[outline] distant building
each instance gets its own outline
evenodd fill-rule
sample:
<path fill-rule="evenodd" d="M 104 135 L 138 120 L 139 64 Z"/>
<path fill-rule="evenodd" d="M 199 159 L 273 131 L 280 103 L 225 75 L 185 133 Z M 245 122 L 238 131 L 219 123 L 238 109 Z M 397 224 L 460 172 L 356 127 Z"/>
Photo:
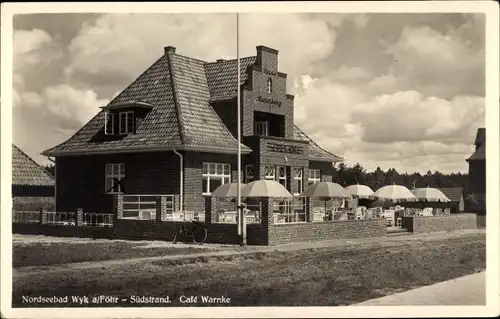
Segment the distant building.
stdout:
<path fill-rule="evenodd" d="M 439 189 L 445 196 L 449 198 L 451 202 L 450 213 L 461 213 L 463 212 L 465 208 L 463 190 L 461 187 L 448 187 L 444 188 L 439 188 Z"/>
<path fill-rule="evenodd" d="M 469 164 L 469 193 L 474 194 L 483 195 L 484 197 L 486 186 L 486 164 L 485 151 L 486 147 L 485 132 L 485 128 L 479 128 L 476 136 L 475 143 L 475 150 L 473 154 L 466 160 Z"/>
<path fill-rule="evenodd" d="M 54 192 L 55 182 L 53 176 L 16 146 L 12 144 L 12 197 L 49 197 L 54 196 Z"/>

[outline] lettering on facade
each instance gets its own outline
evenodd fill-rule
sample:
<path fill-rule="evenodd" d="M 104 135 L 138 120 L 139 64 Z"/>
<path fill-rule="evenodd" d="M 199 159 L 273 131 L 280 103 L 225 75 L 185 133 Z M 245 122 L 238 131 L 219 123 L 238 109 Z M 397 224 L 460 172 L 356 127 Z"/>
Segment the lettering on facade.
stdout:
<path fill-rule="evenodd" d="M 267 144 L 267 150 L 270 152 L 284 153 L 291 154 L 302 155 L 304 152 L 304 148 L 301 146 L 290 145 L 277 143 L 269 142 Z"/>
<path fill-rule="evenodd" d="M 281 101 L 274 100 L 262 97 L 263 96 L 258 96 L 257 101 L 260 102 L 269 104 L 279 106 L 277 107 L 281 107 Z"/>

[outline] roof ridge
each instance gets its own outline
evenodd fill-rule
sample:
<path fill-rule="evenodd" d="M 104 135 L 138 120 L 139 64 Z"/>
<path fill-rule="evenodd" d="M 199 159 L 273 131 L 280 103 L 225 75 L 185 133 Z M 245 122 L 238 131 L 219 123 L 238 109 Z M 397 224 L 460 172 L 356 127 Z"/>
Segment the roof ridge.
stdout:
<path fill-rule="evenodd" d="M 167 57 L 169 68 L 169 72 L 171 80 L 171 84 L 173 93 L 172 96 L 175 108 L 175 112 L 177 116 L 179 132 L 180 136 L 181 144 L 185 145 L 186 138 L 186 134 L 185 130 L 184 123 L 181 113 L 181 109 L 179 105 L 178 98 L 178 93 L 175 82 L 176 82 L 175 74 L 173 65 L 174 63 L 172 57 L 171 59 L 171 55 L 167 55 Z"/>
<path fill-rule="evenodd" d="M 203 62 L 206 64 L 214 64 L 228 62 L 237 61 L 237 58 L 233 58 L 235 59 L 229 59 L 221 61 Z M 249 56 L 245 57 L 239 59 L 241 60 L 250 59 L 256 58 L 256 56 Z"/>
<path fill-rule="evenodd" d="M 38 163 L 27 154 L 18 147 L 13 143 L 12 142 L 12 146 L 24 156 L 30 161 L 37 166 L 52 179 L 54 179 L 54 175 L 53 177 L 43 166 Z"/>
<path fill-rule="evenodd" d="M 309 142 L 313 144 L 320 149 L 325 152 L 329 154 L 339 158 L 343 160 L 344 158 L 333 153 L 325 149 L 318 144 L 312 139 L 302 130 L 295 124 L 294 125 L 309 141 Z"/>

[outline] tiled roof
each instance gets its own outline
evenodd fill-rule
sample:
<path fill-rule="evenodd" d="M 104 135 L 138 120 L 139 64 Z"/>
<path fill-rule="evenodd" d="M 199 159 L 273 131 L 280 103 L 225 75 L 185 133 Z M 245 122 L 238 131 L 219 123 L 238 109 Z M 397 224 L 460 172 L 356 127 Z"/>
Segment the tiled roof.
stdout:
<path fill-rule="evenodd" d="M 103 138 L 104 120 L 105 112 L 101 111 L 74 135 L 70 139 L 59 145 L 43 152 L 48 156 L 83 153 L 87 154 L 126 151 L 160 150 L 173 148 L 235 153 L 237 149 L 237 141 L 223 124 L 209 104 L 210 97 L 203 63 L 197 60 L 173 54 L 165 54 L 107 105 L 110 106 L 133 102 L 144 102 L 154 106 L 137 128 L 135 134 L 129 134 L 119 139 Z M 242 152 L 251 152 L 249 148 L 243 145 Z"/>
<path fill-rule="evenodd" d="M 55 182 L 53 177 L 42 167 L 38 164 L 26 154 L 13 144 L 12 146 L 12 185 L 21 186 L 54 186 Z"/>
<path fill-rule="evenodd" d="M 485 148 L 486 148 L 485 144 L 481 144 L 470 157 L 466 160 L 467 162 L 471 161 L 480 160 L 485 160 Z"/>
<path fill-rule="evenodd" d="M 448 187 L 444 188 L 439 188 L 440 191 L 453 202 L 459 202 L 462 196 L 463 190 L 461 187 Z"/>
<path fill-rule="evenodd" d="M 231 99 L 237 97 L 237 59 L 233 60 L 228 60 L 209 63 L 205 64 L 206 75 L 209 86 L 211 101 L 217 101 Z M 240 82 L 242 85 L 246 82 L 248 75 L 246 71 L 249 66 L 254 64 L 256 60 L 256 56 L 240 58 Z"/>
<path fill-rule="evenodd" d="M 163 150 L 169 150 L 173 148 L 197 151 L 237 153 L 237 139 L 232 135 L 211 106 L 209 102 L 231 99 L 237 97 L 237 60 L 228 60 L 208 63 L 203 61 L 175 54 L 175 48 L 169 47 L 161 57 L 109 103 L 108 107 L 118 107 L 127 104 L 141 103 L 152 107 L 133 134 L 110 138 L 104 134 L 105 111 L 102 110 L 68 140 L 42 153 L 47 156 Z M 342 158 L 322 148 L 295 126 L 293 138 L 310 142 L 310 158 L 320 161 L 342 161 Z M 255 63 L 257 58 L 253 56 L 240 59 L 240 79 L 242 86 L 247 80 L 247 68 Z M 241 149 L 243 153 L 252 152 L 247 146 L 242 145 Z"/>
<path fill-rule="evenodd" d="M 321 147 L 303 132 L 298 126 L 294 125 L 294 139 L 301 140 L 309 142 L 309 153 L 310 158 L 317 160 L 337 162 L 342 162 L 343 158 L 336 155 L 326 150 Z"/>

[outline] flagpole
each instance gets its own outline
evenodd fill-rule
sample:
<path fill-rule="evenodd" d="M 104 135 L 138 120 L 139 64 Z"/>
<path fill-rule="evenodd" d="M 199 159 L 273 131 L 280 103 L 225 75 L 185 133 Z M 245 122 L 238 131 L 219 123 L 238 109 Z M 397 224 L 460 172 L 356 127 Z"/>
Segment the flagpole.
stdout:
<path fill-rule="evenodd" d="M 241 87 L 240 80 L 240 67 L 239 44 L 239 13 L 236 13 L 236 29 L 237 35 L 236 39 L 237 51 L 237 143 L 238 141 L 237 150 L 237 192 L 237 197 L 238 219 L 238 233 L 241 237 L 241 245 L 246 245 L 245 218 L 241 203 L 241 137 L 241 100 L 240 91 Z"/>

